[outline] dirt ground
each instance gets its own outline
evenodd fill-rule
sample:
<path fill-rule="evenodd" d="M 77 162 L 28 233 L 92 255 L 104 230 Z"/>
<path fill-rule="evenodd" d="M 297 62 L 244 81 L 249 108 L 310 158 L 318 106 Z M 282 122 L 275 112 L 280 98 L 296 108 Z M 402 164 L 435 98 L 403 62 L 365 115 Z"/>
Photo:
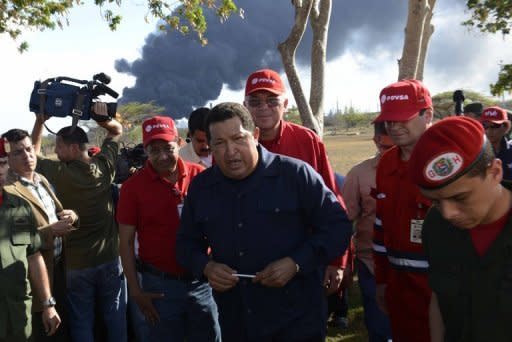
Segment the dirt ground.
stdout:
<path fill-rule="evenodd" d="M 358 163 L 374 155 L 376 150 L 372 138 L 372 134 L 368 132 L 364 132 L 358 135 L 353 134 L 349 135 L 345 134 L 333 136 L 325 136 L 324 140 L 327 150 L 330 162 L 335 172 L 346 175 L 351 168 Z"/>

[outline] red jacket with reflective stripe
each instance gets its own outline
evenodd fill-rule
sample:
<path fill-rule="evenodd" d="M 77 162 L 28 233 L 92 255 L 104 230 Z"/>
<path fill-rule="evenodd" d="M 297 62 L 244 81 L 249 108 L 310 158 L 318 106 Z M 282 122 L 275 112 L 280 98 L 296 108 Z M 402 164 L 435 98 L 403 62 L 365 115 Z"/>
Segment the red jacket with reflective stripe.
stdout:
<path fill-rule="evenodd" d="M 428 264 L 421 240 L 421 224 L 431 204 L 430 200 L 421 195 L 418 187 L 409 181 L 408 172 L 408 162 L 400 160 L 400 150 L 397 146 L 384 153 L 378 165 L 376 176 L 376 220 L 374 228 L 374 255 L 376 283 L 387 285 L 386 299 L 392 326 L 393 338 L 399 341 L 419 341 L 419 336 L 428 340 L 428 309 L 431 293 L 427 278 Z"/>

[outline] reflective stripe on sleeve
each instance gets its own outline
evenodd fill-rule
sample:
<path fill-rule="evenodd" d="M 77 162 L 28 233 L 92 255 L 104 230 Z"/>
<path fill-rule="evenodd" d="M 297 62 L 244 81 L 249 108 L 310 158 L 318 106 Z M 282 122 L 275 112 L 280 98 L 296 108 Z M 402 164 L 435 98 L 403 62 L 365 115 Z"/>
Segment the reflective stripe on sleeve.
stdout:
<path fill-rule="evenodd" d="M 412 271 L 427 271 L 429 267 L 429 264 L 427 260 L 418 260 L 403 258 L 395 257 L 388 255 L 388 259 L 390 263 L 394 268 L 398 269 L 402 269 Z"/>
<path fill-rule="evenodd" d="M 375 218 L 374 225 L 374 229 L 378 230 L 382 230 L 382 220 L 380 218 L 376 217 Z"/>
<path fill-rule="evenodd" d="M 387 250 L 385 246 L 381 244 L 377 243 L 374 240 L 373 247 L 373 251 L 378 254 L 387 254 Z"/>

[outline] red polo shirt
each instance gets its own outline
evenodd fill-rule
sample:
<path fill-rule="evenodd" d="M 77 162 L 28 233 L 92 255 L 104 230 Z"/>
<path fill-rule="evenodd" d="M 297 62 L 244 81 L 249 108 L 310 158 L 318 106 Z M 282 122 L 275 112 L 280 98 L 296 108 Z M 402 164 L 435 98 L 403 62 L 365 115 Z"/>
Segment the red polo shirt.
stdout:
<path fill-rule="evenodd" d="M 121 188 L 117 212 L 118 223 L 136 226 L 137 236 L 139 244 L 139 256 L 142 261 L 151 265 L 162 271 L 177 275 L 184 274 L 185 270 L 178 265 L 175 255 L 176 236 L 180 221 L 178 213 L 178 205 L 182 205 L 192 179 L 205 168 L 201 166 L 178 159 L 178 181 L 174 184 L 159 176 L 148 161 L 144 168 L 129 178 Z"/>

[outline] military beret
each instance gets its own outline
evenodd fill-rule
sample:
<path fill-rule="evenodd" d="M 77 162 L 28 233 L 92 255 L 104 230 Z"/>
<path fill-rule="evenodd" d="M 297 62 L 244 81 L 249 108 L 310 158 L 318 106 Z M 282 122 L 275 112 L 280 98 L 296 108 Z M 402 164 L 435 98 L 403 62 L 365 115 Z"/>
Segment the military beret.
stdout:
<path fill-rule="evenodd" d="M 0 158 L 3 158 L 7 157 L 7 153 L 6 148 L 8 143 L 5 138 L 0 138 Z"/>
<path fill-rule="evenodd" d="M 456 180 L 468 172 L 483 155 L 484 147 L 487 141 L 483 127 L 480 122 L 469 117 L 457 116 L 452 116 L 438 122 L 424 132 L 416 144 L 411 155 L 409 162 L 409 175 L 413 183 L 424 189 L 436 189 L 447 185 Z"/>

